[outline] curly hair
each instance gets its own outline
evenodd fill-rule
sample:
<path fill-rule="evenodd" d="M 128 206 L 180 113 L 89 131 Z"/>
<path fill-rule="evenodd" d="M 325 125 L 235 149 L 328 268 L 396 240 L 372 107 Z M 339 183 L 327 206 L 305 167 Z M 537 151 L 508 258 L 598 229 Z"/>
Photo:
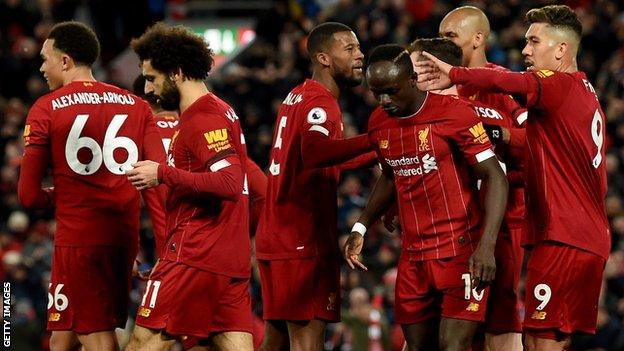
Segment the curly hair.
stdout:
<path fill-rule="evenodd" d="M 552 26 L 573 31 L 577 36 L 579 40 L 582 36 L 582 25 L 576 13 L 569 7 L 565 5 L 551 5 L 533 9 L 527 12 L 526 19 L 530 24 L 537 23 L 546 23 Z"/>
<path fill-rule="evenodd" d="M 138 54 L 140 61 L 150 60 L 153 68 L 166 74 L 176 73 L 179 69 L 188 78 L 196 80 L 202 80 L 206 78 L 212 67 L 214 62 L 213 57 L 213 52 L 203 38 L 193 33 L 188 29 L 182 26 L 176 26 L 170 27 L 161 22 L 149 28 L 141 37 L 132 40 L 131 45 L 132 49 Z"/>
<path fill-rule="evenodd" d="M 53 47 L 65 53 L 71 57 L 77 65 L 81 65 L 92 66 L 99 56 L 100 52 L 100 45 L 97 37 L 93 30 L 86 25 L 76 21 L 67 21 L 56 24 L 51 30 L 47 38 L 54 41 Z"/>
<path fill-rule="evenodd" d="M 425 51 L 454 66 L 461 66 L 463 53 L 461 48 L 452 41 L 445 38 L 428 38 L 426 39 L 417 39 L 410 44 L 407 49 L 410 53 L 417 51 Z"/>

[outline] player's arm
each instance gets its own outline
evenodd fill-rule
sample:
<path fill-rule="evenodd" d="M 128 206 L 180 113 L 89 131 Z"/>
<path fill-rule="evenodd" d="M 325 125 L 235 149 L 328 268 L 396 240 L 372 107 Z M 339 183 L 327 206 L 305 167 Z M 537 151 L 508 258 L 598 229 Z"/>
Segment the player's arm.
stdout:
<path fill-rule="evenodd" d="M 372 151 L 372 145 L 369 143 L 368 136 L 364 134 L 354 137 L 345 139 L 331 139 L 328 132 L 327 135 L 324 130 L 312 129 L 302 134 L 301 149 L 302 160 L 304 168 L 316 168 L 332 166 L 341 164 L 367 152 Z M 354 160 L 352 165 L 356 165 L 365 160 L 365 159 Z"/>
<path fill-rule="evenodd" d="M 343 255 L 349 266 L 353 269 L 357 266 L 359 269 L 366 270 L 368 269 L 359 261 L 359 257 L 363 244 L 364 235 L 367 228 L 377 220 L 395 201 L 396 191 L 391 171 L 385 167 L 382 167 L 382 172 L 373 189 L 366 206 L 362 212 L 343 248 Z"/>
<path fill-rule="evenodd" d="M 205 172 L 193 172 L 187 171 L 163 164 L 157 168 L 158 179 L 158 183 L 166 184 L 174 192 L 187 195 L 210 196 L 233 201 L 237 200 L 243 189 L 243 173 L 239 157 L 235 152 L 219 154 L 214 158 L 205 162 Z"/>
<path fill-rule="evenodd" d="M 473 168 L 478 178 L 482 180 L 485 191 L 485 211 L 483 219 L 483 227 L 482 236 L 478 245 L 469 262 L 472 277 L 478 282 L 489 283 L 494 280 L 496 268 L 494 256 L 494 251 L 496 244 L 497 237 L 504 215 L 506 207 L 508 190 L 508 183 L 505 175 L 498 162 L 497 158 L 493 156 L 486 159 L 473 165 Z"/>
<path fill-rule="evenodd" d="M 41 189 L 41 184 L 51 159 L 49 134 L 50 126 L 50 114 L 43 106 L 39 99 L 31 108 L 28 115 L 24 132 L 24 139 L 25 149 L 21 164 L 20 174 L 18 182 L 18 198 L 23 207 L 27 209 L 40 209 L 54 206 L 54 188 Z"/>
<path fill-rule="evenodd" d="M 183 195 L 210 196 L 235 201 L 241 193 L 243 186 L 243 174 L 240 159 L 235 150 L 232 137 L 233 133 L 229 130 L 224 116 L 212 115 L 198 120 L 204 123 L 209 122 L 209 125 L 188 125 L 188 140 L 177 140 L 178 144 L 184 141 L 193 154 L 205 167 L 203 172 L 192 172 L 151 161 L 141 161 L 133 165 L 134 169 L 127 173 L 128 178 L 137 189 L 142 190 L 164 184 L 168 186 L 170 191 Z M 212 134 L 226 137 L 223 140 L 205 137 Z"/>
<path fill-rule="evenodd" d="M 54 192 L 53 188 L 42 188 L 41 184 L 49 163 L 50 158 L 49 149 L 42 146 L 32 145 L 26 147 L 21 163 L 20 174 L 18 182 L 18 198 L 20 202 L 25 209 L 40 209 L 54 207 Z"/>
<path fill-rule="evenodd" d="M 509 94 L 529 94 L 530 83 L 539 84 L 535 78 L 533 83 L 524 73 L 505 71 L 489 68 L 469 68 L 453 66 L 426 52 L 422 54 L 427 57 L 430 61 L 420 61 L 415 63 L 417 73 L 419 82 L 428 83 L 428 89 L 434 89 L 439 88 L 438 85 L 460 84 L 466 86 L 467 89 L 473 89 L 479 91 L 499 92 Z"/>
<path fill-rule="evenodd" d="M 264 207 L 267 185 L 267 176 L 251 158 L 247 158 L 246 165 L 246 170 L 248 178 L 248 184 L 250 196 L 250 227 L 252 232 L 255 231 L 263 206 Z"/>
<path fill-rule="evenodd" d="M 341 171 L 347 170 L 351 170 L 363 168 L 368 168 L 374 166 L 377 162 L 377 157 L 376 152 L 372 151 L 363 154 L 358 156 L 345 162 L 340 164 L 339 167 Z"/>

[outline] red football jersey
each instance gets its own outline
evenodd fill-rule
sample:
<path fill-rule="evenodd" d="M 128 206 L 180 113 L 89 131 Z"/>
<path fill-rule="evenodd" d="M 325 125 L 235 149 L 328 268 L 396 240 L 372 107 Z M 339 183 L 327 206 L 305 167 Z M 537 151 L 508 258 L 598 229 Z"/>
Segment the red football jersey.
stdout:
<path fill-rule="evenodd" d="M 501 103 L 490 105 L 479 100 L 468 100 L 474 107 L 475 111 L 484 124 L 497 125 L 510 129 L 517 129 L 514 123 L 509 110 L 498 108 L 495 106 L 504 106 L 505 104 Z M 514 184 L 509 186 L 508 200 L 504 220 L 504 225 L 513 228 L 524 225 L 525 215 L 525 209 L 524 186 L 519 184 Z M 524 157 L 522 153 L 513 153 L 510 146 L 505 144 L 500 144 L 495 146 L 495 152 L 506 174 L 513 172 L 520 175 L 523 170 Z M 491 101 L 496 97 L 501 100 L 513 100 L 509 95 L 501 94 L 487 94 L 490 98 L 487 100 Z M 477 97 L 481 94 L 476 93 Z M 474 95 L 469 99 L 473 99 Z"/>
<path fill-rule="evenodd" d="M 247 187 L 245 183 L 237 201 L 229 201 L 215 197 L 191 195 L 176 190 L 175 186 L 171 187 L 167 201 L 167 240 L 161 259 L 179 262 L 214 273 L 243 278 L 250 276 L 249 208 Z M 173 136 L 169 150 L 168 159 L 169 166 L 190 172 L 206 172 L 208 167 L 215 172 L 224 158 L 234 155 L 239 156 L 241 166 L 244 172 L 247 155 L 239 119 L 231 107 L 212 93 L 208 93 L 196 101 L 180 115 L 177 133 Z"/>
<path fill-rule="evenodd" d="M 162 162 L 165 158 L 157 128 L 154 124 L 149 106 L 141 99 L 120 88 L 99 82 L 73 82 L 38 99 L 28 114 L 24 135 L 26 147 L 43 147 L 49 150 L 55 191 L 57 230 L 55 238 L 55 246 L 82 246 L 105 245 L 133 247 L 138 246 L 139 220 L 139 193 L 126 178 L 125 171 L 131 169 L 131 164 L 144 159 L 149 159 Z"/>
<path fill-rule="evenodd" d="M 527 112 L 525 108 L 521 106 L 508 94 L 475 90 L 465 86 L 458 86 L 458 94 L 469 99 L 474 105 L 478 115 L 483 119 L 483 123 L 502 126 L 509 129 L 523 127 L 527 117 Z M 511 227 L 518 227 L 524 225 L 525 213 L 525 200 L 524 187 L 517 184 L 510 184 L 507 206 L 504 225 Z M 519 154 L 512 152 L 510 145 L 497 145 L 495 151 L 502 163 L 504 163 L 507 174 L 515 171 L 519 175 L 523 170 L 524 157 L 522 153 Z M 485 67 L 503 71 L 509 71 L 505 68 L 488 62 Z"/>
<path fill-rule="evenodd" d="M 393 118 L 379 108 L 374 111 L 369 121 L 368 132 L 371 140 L 376 146 L 380 162 L 385 171 L 392 174 L 396 188 L 403 239 L 402 249 L 418 260 L 437 259 L 456 256 L 474 248 L 481 235 L 481 208 L 476 186 L 476 181 L 469 170 L 469 166 L 495 156 L 484 128 L 471 105 L 457 97 L 428 93 L 424 104 L 414 115 L 403 118 Z"/>
<path fill-rule="evenodd" d="M 174 112 L 166 111 L 162 111 L 154 115 L 155 122 L 158 127 L 162 140 L 163 145 L 166 153 L 168 152 L 170 144 L 174 134 L 178 127 L 179 122 L 177 114 Z"/>
<path fill-rule="evenodd" d="M 311 131 L 322 133 L 332 139 L 342 139 L 342 124 L 341 113 L 338 103 L 329 90 L 316 81 L 308 79 L 289 93 L 281 105 L 275 127 L 269 172 L 266 199 L 256 236 L 256 251 L 258 259 L 280 259 L 309 257 L 330 253 L 338 254 L 337 227 L 337 203 L 336 198 L 339 175 L 339 167 L 328 167 L 312 169 L 304 169 L 302 160 L 301 149 L 302 134 Z"/>
<path fill-rule="evenodd" d="M 458 91 L 459 95 L 485 104 L 488 106 L 495 108 L 506 113 L 508 118 L 503 118 L 504 122 L 500 125 L 509 128 L 522 126 L 527 118 L 527 110 L 514 100 L 512 96 L 507 94 L 495 92 L 482 91 L 476 90 L 464 85 L 458 85 Z M 509 70 L 501 66 L 496 65 L 492 63 L 487 63 L 485 67 L 487 68 L 505 72 L 509 71 Z"/>
<path fill-rule="evenodd" d="M 594 89 L 583 72 L 565 73 L 544 70 L 533 73 L 525 73 L 524 77 L 529 87 L 527 98 L 529 117 L 527 121 L 527 138 L 528 158 L 526 163 L 528 236 L 528 243 L 547 240 L 562 242 L 607 258 L 610 250 L 610 229 L 606 214 L 605 201 L 607 186 L 605 163 L 605 118 Z"/>

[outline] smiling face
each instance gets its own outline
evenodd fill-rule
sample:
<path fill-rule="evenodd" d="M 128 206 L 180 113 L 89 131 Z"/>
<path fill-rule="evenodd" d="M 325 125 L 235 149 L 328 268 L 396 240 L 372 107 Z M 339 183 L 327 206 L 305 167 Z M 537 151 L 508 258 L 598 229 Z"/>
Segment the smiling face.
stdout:
<path fill-rule="evenodd" d="M 379 105 L 385 112 L 392 116 L 401 117 L 408 116 L 414 113 L 412 106 L 414 105 L 415 93 L 419 91 L 415 88 L 415 76 L 410 77 L 406 69 L 402 69 L 399 65 L 386 61 L 372 63 L 368 68 L 366 74 L 367 82 Z"/>
<path fill-rule="evenodd" d="M 363 60 L 364 56 L 360 49 L 360 45 L 355 34 L 350 31 L 338 32 L 333 34 L 333 39 L 330 47 L 327 53 L 331 60 L 330 64 L 333 78 L 341 85 L 346 86 L 356 86 L 361 84 L 363 76 Z"/>
<path fill-rule="evenodd" d="M 64 53 L 54 47 L 54 39 L 46 39 L 43 45 L 40 54 L 43 61 L 39 71 L 43 74 L 50 89 L 50 90 L 54 90 L 64 85 L 63 70 L 63 61 Z"/>
<path fill-rule="evenodd" d="M 544 23 L 534 23 L 530 25 L 525 36 L 526 40 L 526 44 L 522 52 L 525 57 L 525 63 L 527 70 L 536 71 L 546 69 L 556 71 L 558 66 L 557 51 L 560 49 L 555 34 L 548 24 Z"/>
<path fill-rule="evenodd" d="M 165 74 L 153 68 L 150 60 L 144 60 L 142 63 L 142 73 L 145 78 L 145 94 L 147 95 L 152 94 L 156 96 L 161 107 L 166 110 L 179 110 L 180 96 L 179 91 L 172 79 Z"/>

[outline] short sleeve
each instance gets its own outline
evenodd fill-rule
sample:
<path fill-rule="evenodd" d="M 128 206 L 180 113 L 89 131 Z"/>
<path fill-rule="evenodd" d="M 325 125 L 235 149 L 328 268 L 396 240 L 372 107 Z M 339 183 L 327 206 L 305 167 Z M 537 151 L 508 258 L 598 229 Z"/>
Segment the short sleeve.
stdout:
<path fill-rule="evenodd" d="M 218 161 L 232 155 L 236 155 L 235 140 L 235 132 L 232 128 L 232 124 L 227 121 L 225 117 L 213 114 L 197 115 L 189 126 L 191 128 L 190 139 L 188 143 L 194 155 L 204 164 L 208 167 Z"/>
<path fill-rule="evenodd" d="M 452 111 L 452 117 L 444 126 L 446 137 L 450 139 L 458 148 L 463 154 L 468 163 L 472 165 L 478 163 L 495 156 L 493 149 L 482 122 L 479 119 L 475 111 L 466 105 L 462 105 Z"/>
<path fill-rule="evenodd" d="M 321 133 L 324 135 L 333 139 L 337 138 L 340 134 L 338 132 L 338 128 L 341 128 L 342 122 L 342 115 L 337 102 L 332 96 L 326 95 L 318 95 L 312 97 L 303 107 L 302 111 L 304 119 L 302 123 L 302 132 L 313 131 Z"/>
<path fill-rule="evenodd" d="M 38 100 L 31 108 L 27 117 L 26 123 L 23 136 L 25 146 L 33 145 L 46 146 L 50 144 L 50 127 L 51 119 L 50 112 L 42 106 L 41 100 Z"/>

